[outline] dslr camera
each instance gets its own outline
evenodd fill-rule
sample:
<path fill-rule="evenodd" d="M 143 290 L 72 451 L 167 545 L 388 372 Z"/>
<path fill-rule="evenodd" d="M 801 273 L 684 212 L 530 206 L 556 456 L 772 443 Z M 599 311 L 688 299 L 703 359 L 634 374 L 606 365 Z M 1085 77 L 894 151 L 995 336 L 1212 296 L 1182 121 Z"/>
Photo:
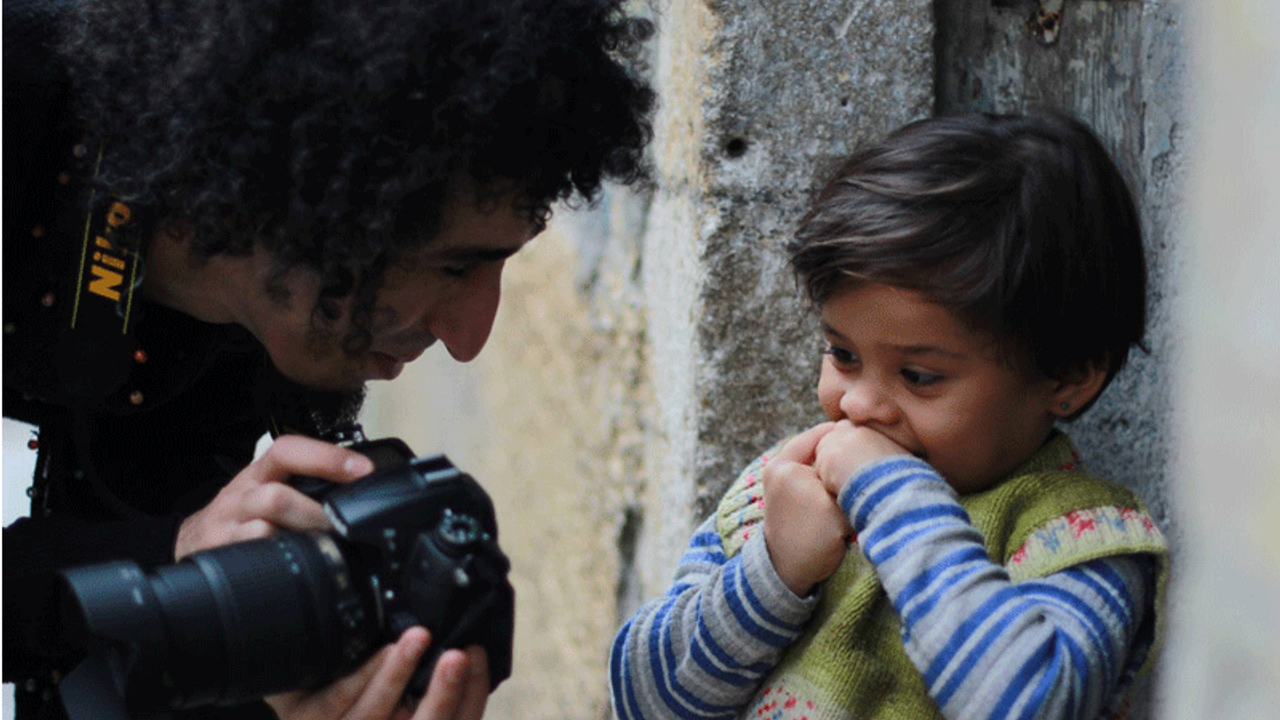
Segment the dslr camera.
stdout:
<path fill-rule="evenodd" d="M 269 537 L 194 553 L 177 563 L 147 571 L 132 562 L 113 562 L 62 571 L 64 617 L 85 641 L 86 657 L 59 685 L 70 718 L 160 718 L 172 709 L 209 705 L 232 705 L 280 692 L 321 686 L 349 672 L 408 628 L 419 624 L 431 631 L 432 643 L 409 684 L 410 695 L 423 695 L 437 659 L 445 649 L 479 644 L 487 650 L 491 690 L 510 675 L 515 595 L 508 579 L 509 562 L 498 546 L 493 504 L 480 485 L 441 456 L 418 458 L 396 437 L 366 442 L 356 427 L 353 441 L 342 443 L 374 460 L 375 472 L 347 485 L 298 476 L 291 484 L 322 503 L 336 530 L 324 533 L 282 532 Z"/>

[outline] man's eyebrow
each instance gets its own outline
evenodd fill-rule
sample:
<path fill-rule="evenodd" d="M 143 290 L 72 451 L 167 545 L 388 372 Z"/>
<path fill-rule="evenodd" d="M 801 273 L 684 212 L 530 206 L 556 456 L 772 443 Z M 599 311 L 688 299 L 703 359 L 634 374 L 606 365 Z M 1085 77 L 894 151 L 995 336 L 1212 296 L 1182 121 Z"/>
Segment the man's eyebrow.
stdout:
<path fill-rule="evenodd" d="M 524 246 L 505 248 L 481 247 L 459 247 L 432 254 L 433 259 L 458 263 L 473 263 L 494 262 L 508 259 L 524 247 Z"/>

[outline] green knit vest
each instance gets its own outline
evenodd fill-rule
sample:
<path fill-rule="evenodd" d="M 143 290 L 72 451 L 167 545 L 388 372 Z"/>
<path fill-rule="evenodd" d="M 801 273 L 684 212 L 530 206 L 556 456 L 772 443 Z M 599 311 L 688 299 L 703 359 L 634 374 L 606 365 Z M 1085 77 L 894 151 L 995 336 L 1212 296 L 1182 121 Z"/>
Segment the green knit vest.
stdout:
<path fill-rule="evenodd" d="M 741 717 L 774 720 L 894 720 L 943 718 L 904 649 L 899 618 L 865 555 L 854 545 L 835 574 L 824 583 L 820 602 L 804 635 L 791 645 Z M 1129 491 L 1074 470 L 1076 453 L 1065 435 L 1057 434 L 1024 466 L 990 490 L 960 498 L 960 502 L 983 537 L 989 556 L 1004 564 L 1014 582 L 1045 575 L 1097 558 L 1136 553 L 1151 553 L 1160 559 L 1159 592 L 1163 589 L 1165 542 L 1140 501 Z M 728 556 L 735 555 L 752 532 L 763 530 L 758 475 L 768 457 L 768 453 L 741 474 L 719 505 L 716 525 Z M 1156 630 L 1154 612 L 1150 612 L 1140 640 L 1143 673 L 1155 654 L 1147 652 Z"/>

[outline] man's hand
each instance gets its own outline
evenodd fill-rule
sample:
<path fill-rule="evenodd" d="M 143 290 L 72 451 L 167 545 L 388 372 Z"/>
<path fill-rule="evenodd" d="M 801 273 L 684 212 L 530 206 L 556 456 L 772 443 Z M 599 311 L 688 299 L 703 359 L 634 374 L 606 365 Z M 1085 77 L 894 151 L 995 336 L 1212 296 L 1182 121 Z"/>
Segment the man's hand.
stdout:
<path fill-rule="evenodd" d="M 911 454 L 905 449 L 884 435 L 872 429 L 854 424 L 846 418 L 834 423 L 833 428 L 821 438 L 816 447 L 814 466 L 827 491 L 837 498 L 848 479 L 866 465 L 884 457 Z"/>
<path fill-rule="evenodd" d="M 765 538 L 771 560 L 779 576 L 791 591 L 802 597 L 809 593 L 813 585 L 834 573 L 845 555 L 846 537 L 850 531 L 847 520 L 833 497 L 823 485 L 813 465 L 815 450 L 820 439 L 832 430 L 833 424 L 828 422 L 810 429 L 789 441 L 766 465 L 763 473 Z"/>
<path fill-rule="evenodd" d="M 479 720 L 483 714 L 489 694 L 489 673 L 484 649 L 478 646 L 444 652 L 436 664 L 425 695 L 415 706 L 402 700 L 406 688 L 430 640 L 428 632 L 422 628 L 412 628 L 404 633 L 398 642 L 382 649 L 353 673 L 319 690 L 293 692 L 269 697 L 265 700 L 282 720 Z"/>
<path fill-rule="evenodd" d="M 197 551 L 232 543 L 266 537 L 278 529 L 309 530 L 327 530 L 332 528 L 320 505 L 285 482 L 294 475 L 309 475 L 340 482 L 350 481 L 364 476 L 375 470 L 372 461 L 357 452 L 320 441 L 299 436 L 284 436 L 275 441 L 263 455 L 245 468 L 230 481 L 207 506 L 185 519 L 179 528 L 175 545 L 175 560 Z"/>

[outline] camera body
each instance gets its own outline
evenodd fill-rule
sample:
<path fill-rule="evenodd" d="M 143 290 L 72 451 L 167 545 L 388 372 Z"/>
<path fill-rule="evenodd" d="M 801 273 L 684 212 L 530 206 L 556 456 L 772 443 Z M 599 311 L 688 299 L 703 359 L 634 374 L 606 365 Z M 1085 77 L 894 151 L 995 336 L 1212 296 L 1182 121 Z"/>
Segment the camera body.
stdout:
<path fill-rule="evenodd" d="M 421 624 L 431 631 L 432 643 L 409 684 L 410 695 L 423 695 L 438 656 L 446 649 L 480 644 L 487 650 L 491 690 L 510 675 L 515 594 L 507 578 L 509 562 L 498 546 L 496 520 L 491 500 L 477 482 L 441 456 L 417 458 L 401 440 L 389 438 L 347 445 L 374 460 L 375 472 L 345 485 L 307 477 L 293 478 L 292 485 L 322 503 L 336 530 L 326 533 L 281 532 L 272 537 L 196 552 L 175 564 L 145 571 L 130 561 L 114 562 L 64 571 L 64 618 L 84 638 L 87 658 L 59 684 L 69 717 L 104 717 L 106 707 L 115 707 L 115 717 L 158 717 L 170 709 L 212 704 L 230 705 L 289 690 L 321 686 L 347 673 L 410 627 Z"/>

